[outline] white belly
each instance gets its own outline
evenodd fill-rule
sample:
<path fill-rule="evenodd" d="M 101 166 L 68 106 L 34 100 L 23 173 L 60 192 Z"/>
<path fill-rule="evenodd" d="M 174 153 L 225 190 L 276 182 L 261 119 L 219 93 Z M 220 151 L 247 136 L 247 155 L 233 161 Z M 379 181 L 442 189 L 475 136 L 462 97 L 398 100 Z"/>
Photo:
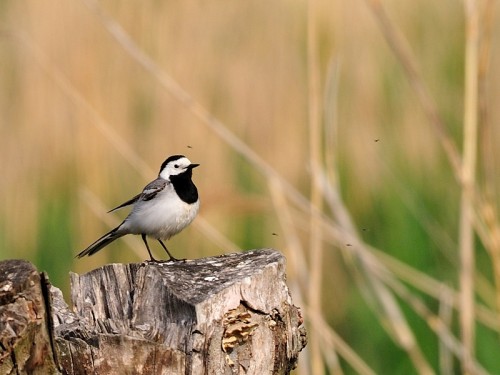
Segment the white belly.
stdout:
<path fill-rule="evenodd" d="M 120 229 L 132 234 L 145 234 L 156 239 L 167 240 L 174 235 L 180 232 L 194 220 L 199 210 L 199 201 L 192 204 L 188 204 L 181 200 L 173 191 L 173 189 L 168 189 L 169 191 L 163 192 L 157 195 L 154 199 L 136 204 Z"/>

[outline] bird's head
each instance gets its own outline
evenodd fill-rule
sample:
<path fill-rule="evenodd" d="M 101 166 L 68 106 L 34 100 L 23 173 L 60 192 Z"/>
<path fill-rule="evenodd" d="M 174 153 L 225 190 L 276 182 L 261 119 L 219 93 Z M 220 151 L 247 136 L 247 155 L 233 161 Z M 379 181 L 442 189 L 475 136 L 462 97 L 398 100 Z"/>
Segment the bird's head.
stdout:
<path fill-rule="evenodd" d="M 193 168 L 194 168 L 200 165 L 192 163 L 188 158 L 182 155 L 173 155 L 168 158 L 162 163 L 159 174 L 159 177 L 168 180 L 170 176 L 184 174 L 182 173 L 187 173 L 190 175 Z"/>

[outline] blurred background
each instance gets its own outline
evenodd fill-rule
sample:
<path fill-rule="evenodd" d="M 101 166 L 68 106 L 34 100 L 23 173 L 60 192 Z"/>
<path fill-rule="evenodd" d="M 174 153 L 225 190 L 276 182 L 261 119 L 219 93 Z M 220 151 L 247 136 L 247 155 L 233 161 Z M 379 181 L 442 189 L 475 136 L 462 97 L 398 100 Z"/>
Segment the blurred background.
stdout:
<path fill-rule="evenodd" d="M 148 257 L 141 240 L 134 237 L 120 239 L 91 258 L 75 260 L 75 255 L 122 220 L 128 211 L 105 212 L 135 195 L 154 177 L 166 156 L 179 153 L 202 165 L 193 173 L 203 204 L 195 223 L 168 243 L 175 256 L 193 258 L 266 247 L 278 248 L 287 258 L 287 273 L 294 303 L 302 308 L 308 330 L 309 344 L 301 354 L 296 374 L 412 374 L 499 373 L 500 233 L 498 222 L 498 153 L 500 106 L 499 10 L 492 1 L 312 1 L 187 1 L 1 0 L 0 5 L 0 259 L 24 258 L 48 273 L 51 281 L 69 297 L 69 271 L 82 273 L 109 262 L 138 262 Z M 162 249 L 153 245 L 155 254 L 163 256 Z"/>

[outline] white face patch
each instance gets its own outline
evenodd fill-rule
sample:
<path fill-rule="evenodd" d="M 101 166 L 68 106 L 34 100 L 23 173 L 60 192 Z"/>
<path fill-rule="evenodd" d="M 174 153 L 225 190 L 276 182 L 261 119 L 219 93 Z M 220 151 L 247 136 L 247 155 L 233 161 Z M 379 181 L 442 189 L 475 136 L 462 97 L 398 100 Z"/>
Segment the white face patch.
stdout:
<path fill-rule="evenodd" d="M 182 173 L 186 171 L 187 167 L 188 167 L 192 164 L 188 158 L 184 157 L 183 157 L 176 160 L 169 162 L 160 173 L 160 177 L 168 180 L 170 175 L 177 175 Z"/>

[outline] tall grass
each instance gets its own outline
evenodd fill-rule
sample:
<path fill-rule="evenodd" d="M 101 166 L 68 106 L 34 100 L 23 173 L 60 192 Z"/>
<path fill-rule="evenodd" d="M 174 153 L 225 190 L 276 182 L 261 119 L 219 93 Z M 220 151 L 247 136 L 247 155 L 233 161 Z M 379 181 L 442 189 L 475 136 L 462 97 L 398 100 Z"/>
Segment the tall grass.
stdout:
<path fill-rule="evenodd" d="M 170 247 L 178 257 L 197 257 L 262 247 L 274 247 L 286 254 L 288 279 L 295 303 L 301 306 L 308 325 L 309 345 L 302 355 L 296 373 L 426 374 L 499 373 L 500 367 L 494 347 L 498 346 L 500 291 L 500 234 L 498 222 L 496 148 L 500 110 L 493 104 L 500 87 L 495 43 L 498 13 L 492 1 L 467 0 L 462 7 L 452 2 L 347 2 L 318 0 L 306 2 L 183 2 L 55 1 L 5 1 L 0 8 L 0 154 L 2 158 L 0 241 L 2 258 L 28 258 L 47 271 L 56 284 L 68 291 L 68 270 L 83 272 L 106 262 L 137 261 L 146 257 L 140 241 L 133 237 L 121 239 L 93 257 L 75 262 L 72 256 L 122 219 L 104 212 L 132 195 L 157 174 L 157 166 L 170 154 L 183 153 L 202 165 L 193 176 L 201 193 L 202 211 L 194 226 L 172 240 Z"/>

